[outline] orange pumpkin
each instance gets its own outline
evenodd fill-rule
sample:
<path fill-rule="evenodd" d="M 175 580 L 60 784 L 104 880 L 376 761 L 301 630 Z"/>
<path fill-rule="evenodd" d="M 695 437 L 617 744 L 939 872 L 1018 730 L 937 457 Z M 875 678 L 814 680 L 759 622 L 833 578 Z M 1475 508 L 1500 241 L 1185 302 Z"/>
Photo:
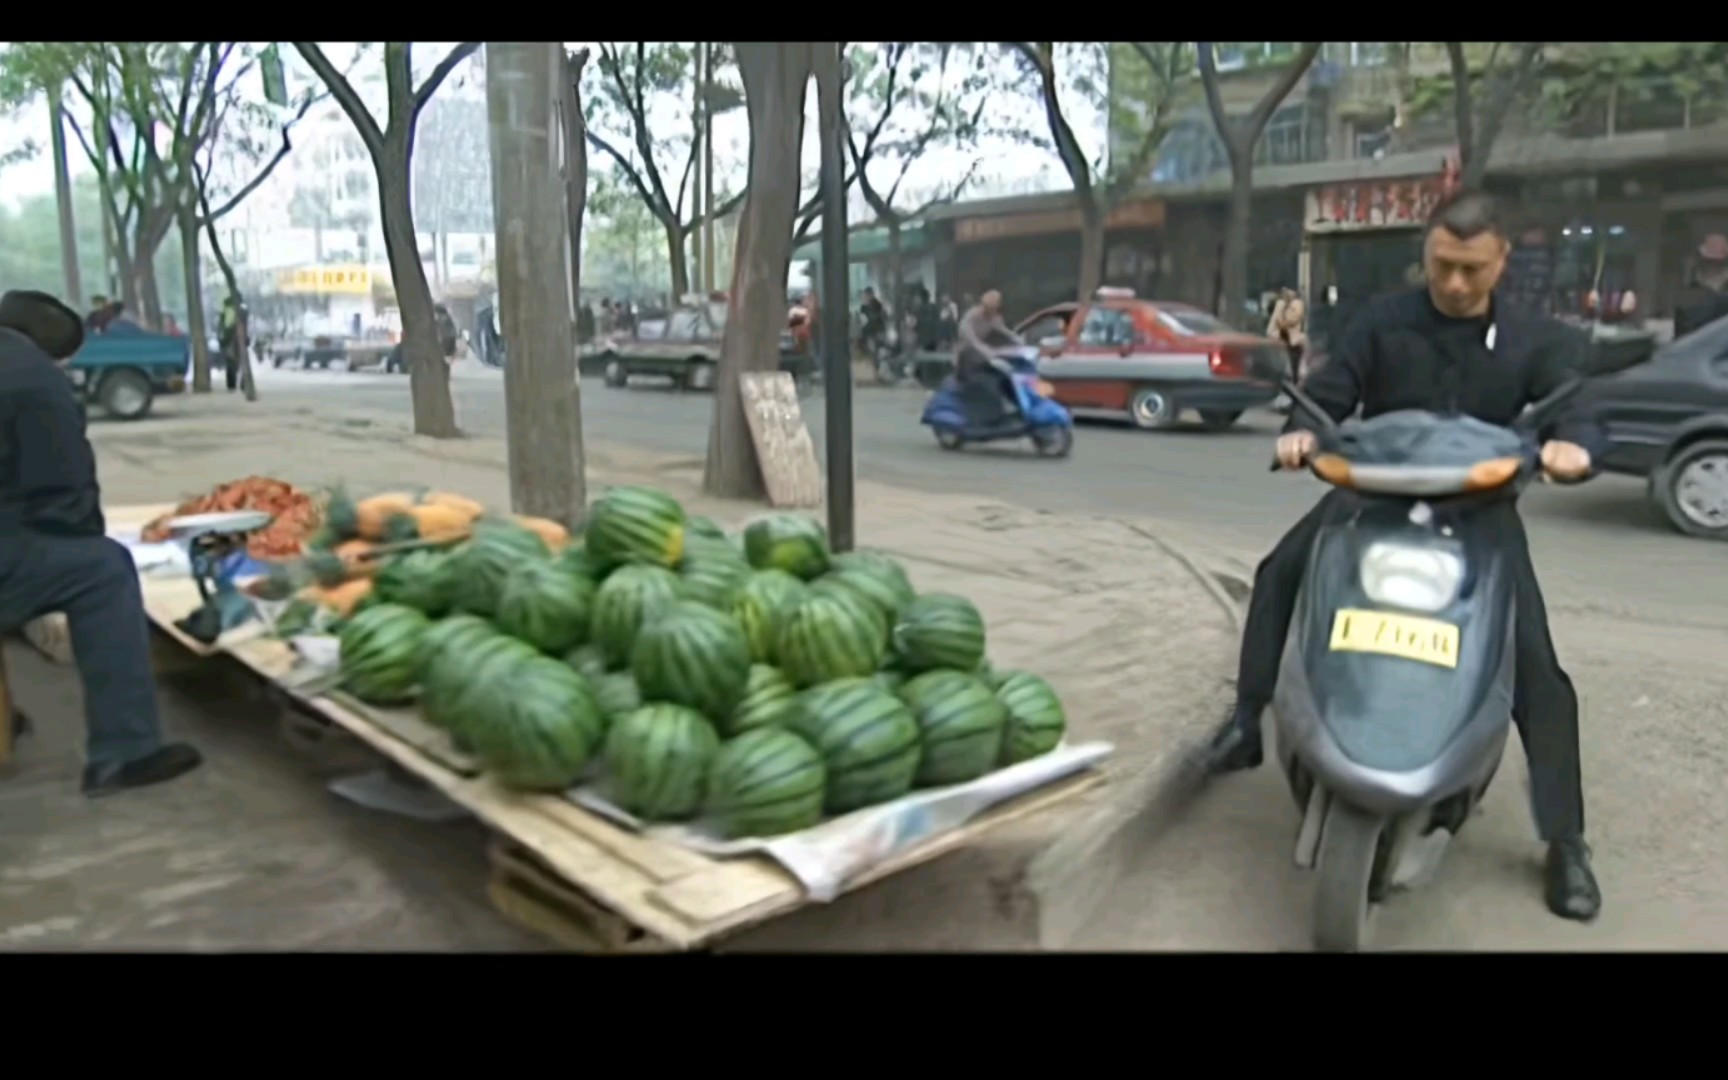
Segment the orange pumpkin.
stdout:
<path fill-rule="evenodd" d="M 470 522 L 484 515 L 485 509 L 481 503 L 458 494 L 438 491 L 432 491 L 423 496 L 419 503 L 425 506 L 441 506 L 460 511 L 467 515 Z"/>
<path fill-rule="evenodd" d="M 300 596 L 313 601 L 345 618 L 352 614 L 356 606 L 372 593 L 373 583 L 370 578 L 359 578 L 328 589 L 310 585 L 301 591 Z"/>
<path fill-rule="evenodd" d="M 465 537 L 471 530 L 473 519 L 464 510 L 443 504 L 431 504 L 412 507 L 408 512 L 415 522 L 421 539 L 441 540 Z"/>
<path fill-rule="evenodd" d="M 568 529 L 560 523 L 547 519 L 516 514 L 513 519 L 517 524 L 539 536 L 554 554 L 566 549 L 571 539 Z"/>
<path fill-rule="evenodd" d="M 389 520 L 397 515 L 410 512 L 414 507 L 413 496 L 403 493 L 384 493 L 367 498 L 355 504 L 358 534 L 361 539 L 379 541 L 385 539 Z"/>
<path fill-rule="evenodd" d="M 381 564 L 381 560 L 364 558 L 374 549 L 374 545 L 369 541 L 357 539 L 344 542 L 336 546 L 332 551 L 342 562 L 350 579 L 360 577 L 370 577 L 376 574 Z"/>

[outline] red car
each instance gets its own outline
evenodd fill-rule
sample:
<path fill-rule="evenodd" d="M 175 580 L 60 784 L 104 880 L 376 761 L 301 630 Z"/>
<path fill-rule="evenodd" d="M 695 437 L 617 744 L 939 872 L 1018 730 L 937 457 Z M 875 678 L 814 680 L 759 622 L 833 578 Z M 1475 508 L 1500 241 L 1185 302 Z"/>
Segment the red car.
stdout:
<path fill-rule="evenodd" d="M 1175 424 L 1183 410 L 1194 410 L 1207 429 L 1226 430 L 1249 408 L 1270 405 L 1280 394 L 1277 381 L 1289 373 L 1289 355 L 1281 344 L 1271 339 L 1234 330 L 1206 312 L 1186 304 L 1138 299 L 1131 290 L 1102 288 L 1089 303 L 1066 303 L 1042 310 L 1019 323 L 1016 329 L 1028 342 L 1042 347 L 1041 375 L 1054 387 L 1054 398 L 1077 416 L 1126 417 L 1144 429 L 1167 429 Z"/>

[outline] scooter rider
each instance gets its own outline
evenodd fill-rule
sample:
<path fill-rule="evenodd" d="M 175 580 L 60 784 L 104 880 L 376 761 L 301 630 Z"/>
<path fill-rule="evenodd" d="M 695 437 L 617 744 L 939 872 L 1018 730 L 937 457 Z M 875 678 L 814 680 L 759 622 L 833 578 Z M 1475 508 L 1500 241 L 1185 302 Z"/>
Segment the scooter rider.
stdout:
<path fill-rule="evenodd" d="M 1332 418 L 1342 421 L 1361 406 L 1364 419 L 1402 408 L 1466 414 L 1495 425 L 1509 425 L 1526 406 L 1563 386 L 1586 345 L 1582 336 L 1554 320 L 1509 309 L 1493 296 L 1510 248 L 1495 200 L 1484 192 L 1466 191 L 1451 196 L 1430 216 L 1424 247 L 1427 285 L 1373 300 L 1346 331 L 1330 362 L 1312 374 L 1304 389 Z M 1516 684 L 1512 711 L 1529 763 L 1534 811 L 1541 836 L 1547 845 L 1545 902 L 1557 916 L 1586 921 L 1595 918 L 1602 900 L 1585 842 L 1576 692 L 1557 659 L 1521 520 L 1511 501 L 1487 504 L 1472 520 L 1507 547 L 1516 586 Z M 1216 773 L 1252 768 L 1262 763 L 1261 714 L 1273 697 L 1281 656 L 1311 546 L 1322 525 L 1350 512 L 1353 496 L 1333 488 L 1278 544 L 1258 567 L 1243 637 L 1235 710 L 1213 740 L 1210 764 Z M 1543 434 L 1543 470 L 1559 479 L 1583 479 L 1604 450 L 1605 434 L 1588 413 L 1575 409 Z M 1317 444 L 1296 412 L 1277 442 L 1277 459 L 1284 469 L 1300 469 Z"/>
<path fill-rule="evenodd" d="M 1003 345 L 1024 345 L 1023 339 L 1007 327 L 1001 315 L 1002 295 L 994 289 L 984 292 L 977 304 L 966 312 L 958 326 L 958 340 L 955 360 L 956 370 L 966 408 L 980 423 L 991 423 L 999 420 L 1004 408 L 1002 377 L 995 367 L 993 351 Z"/>

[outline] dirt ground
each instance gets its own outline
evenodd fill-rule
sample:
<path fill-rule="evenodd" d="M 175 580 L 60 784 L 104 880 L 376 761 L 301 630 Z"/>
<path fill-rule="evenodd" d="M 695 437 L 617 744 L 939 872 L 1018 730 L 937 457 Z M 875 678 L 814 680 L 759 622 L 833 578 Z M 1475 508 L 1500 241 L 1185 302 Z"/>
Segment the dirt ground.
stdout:
<path fill-rule="evenodd" d="M 18 704 L 37 721 L 38 734 L 22 743 L 13 772 L 0 781 L 0 948 L 42 950 L 539 950 L 542 944 L 497 918 L 484 898 L 483 834 L 476 824 L 431 825 L 361 810 L 328 792 L 326 781 L 373 766 L 369 754 L 318 763 L 295 755 L 277 733 L 277 708 L 224 660 L 162 675 L 163 706 L 172 730 L 203 748 L 209 764 L 178 783 L 92 802 L 78 794 L 80 721 L 77 679 L 21 646 L 7 648 Z M 1114 742 L 1113 783 L 1060 811 L 1003 831 L 977 846 L 826 905 L 810 908 L 726 943 L 736 950 L 1029 949 L 1041 946 L 1052 911 L 1071 921 L 1085 919 L 1102 886 L 1089 866 L 1071 859 L 1029 881 L 1034 861 L 1101 821 L 1121 819 L 1118 803 L 1131 780 L 1155 769 L 1217 714 L 1232 631 L 1227 611 L 1186 561 L 1130 521 L 1037 513 L 997 504 L 864 484 L 859 489 L 860 542 L 904 556 L 917 584 L 974 597 L 991 627 L 990 654 L 998 666 L 1030 668 L 1050 677 L 1070 709 L 1072 737 Z M 482 439 L 429 448 L 397 427 L 359 414 L 234 408 L 235 402 L 183 399 L 148 424 L 92 426 L 109 504 L 169 502 L 253 471 L 312 485 L 344 481 L 363 491 L 411 482 L 437 484 L 500 505 L 507 499 L 500 446 Z M 591 476 L 658 482 L 682 497 L 693 491 L 694 463 L 644 459 L 599 448 L 590 454 Z M 732 523 L 760 509 L 695 500 L 692 509 Z"/>

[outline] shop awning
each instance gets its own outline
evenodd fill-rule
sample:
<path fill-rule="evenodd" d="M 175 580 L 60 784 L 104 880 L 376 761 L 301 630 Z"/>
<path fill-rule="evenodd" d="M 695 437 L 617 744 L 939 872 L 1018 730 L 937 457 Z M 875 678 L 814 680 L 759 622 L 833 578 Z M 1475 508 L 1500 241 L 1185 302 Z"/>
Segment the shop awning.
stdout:
<path fill-rule="evenodd" d="M 885 228 L 872 227 L 849 231 L 849 262 L 862 262 L 884 257 L 889 252 L 889 231 Z M 904 256 L 923 252 L 933 246 L 935 238 L 931 229 L 924 223 L 904 225 L 900 230 L 901 250 Z M 796 249 L 791 257 L 797 261 L 821 261 L 821 241 L 817 236 Z"/>

